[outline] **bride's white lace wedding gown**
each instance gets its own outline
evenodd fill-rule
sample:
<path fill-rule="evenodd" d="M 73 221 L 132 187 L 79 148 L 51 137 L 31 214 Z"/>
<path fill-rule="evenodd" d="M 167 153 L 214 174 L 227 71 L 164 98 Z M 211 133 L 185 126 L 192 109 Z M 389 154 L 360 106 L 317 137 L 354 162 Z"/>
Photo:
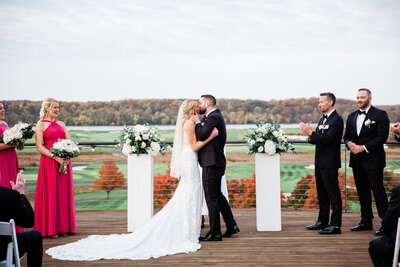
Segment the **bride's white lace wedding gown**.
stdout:
<path fill-rule="evenodd" d="M 183 139 L 181 155 L 180 159 L 182 164 L 181 177 L 179 184 L 173 196 L 163 209 L 153 216 L 149 222 L 133 233 L 126 234 L 98 235 L 93 235 L 73 243 L 55 247 L 49 249 L 45 252 L 54 258 L 62 260 L 83 261 L 106 259 L 127 259 L 136 260 L 154 258 L 171 254 L 195 252 L 201 247 L 198 240 L 200 233 L 201 215 L 202 195 L 198 163 L 197 153 L 192 151 L 188 141 L 188 136 L 185 131 Z"/>

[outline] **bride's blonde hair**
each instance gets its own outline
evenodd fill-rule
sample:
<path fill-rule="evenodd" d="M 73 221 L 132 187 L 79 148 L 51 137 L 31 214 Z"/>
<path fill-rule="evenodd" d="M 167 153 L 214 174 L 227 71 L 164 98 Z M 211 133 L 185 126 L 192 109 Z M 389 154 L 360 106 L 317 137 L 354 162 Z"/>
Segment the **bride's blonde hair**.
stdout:
<path fill-rule="evenodd" d="M 40 120 L 43 120 L 46 116 L 48 112 L 46 109 L 46 107 L 49 108 L 51 107 L 52 103 L 57 102 L 58 104 L 58 101 L 56 99 L 52 98 L 45 98 L 43 102 L 42 103 L 40 111 Z"/>
<path fill-rule="evenodd" d="M 192 99 L 187 99 L 183 101 L 182 106 L 183 117 L 182 120 L 182 125 L 184 125 L 186 121 L 190 119 L 191 115 L 192 115 L 195 113 L 195 109 L 197 102 Z"/>

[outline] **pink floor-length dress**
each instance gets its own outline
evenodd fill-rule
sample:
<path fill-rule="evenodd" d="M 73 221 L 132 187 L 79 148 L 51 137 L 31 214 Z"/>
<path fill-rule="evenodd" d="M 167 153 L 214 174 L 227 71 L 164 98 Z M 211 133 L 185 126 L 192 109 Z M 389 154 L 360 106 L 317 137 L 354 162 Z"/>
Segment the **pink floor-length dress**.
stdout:
<path fill-rule="evenodd" d="M 14 148 L 9 148 L 4 150 L 0 150 L 0 186 L 11 188 L 10 181 L 16 182 L 16 178 L 19 171 L 19 166 L 17 157 L 16 152 Z M 5 123 L 1 123 L 0 126 L 0 137 L 4 132 L 8 127 L 9 126 Z"/>
<path fill-rule="evenodd" d="M 73 178 L 71 162 L 68 164 L 66 173 L 62 173 L 58 172 L 60 164 L 55 160 L 42 154 L 40 161 L 35 199 L 35 224 L 33 228 L 41 232 L 43 236 L 51 236 L 60 233 L 71 233 L 76 231 L 74 201 Z M 51 145 L 61 139 L 65 139 L 65 130 L 55 121 L 42 120 L 43 122 L 52 122 L 43 133 L 44 145 L 50 151 Z"/>
<path fill-rule="evenodd" d="M 0 150 L 0 186 L 11 188 L 10 181 L 16 182 L 16 178 L 19 171 L 19 166 L 17 156 L 15 149 L 12 147 L 4 150 Z M 5 123 L 0 123 L 0 137 L 8 127 L 9 126 Z M 17 226 L 16 229 L 18 233 L 23 232 L 23 228 Z"/>

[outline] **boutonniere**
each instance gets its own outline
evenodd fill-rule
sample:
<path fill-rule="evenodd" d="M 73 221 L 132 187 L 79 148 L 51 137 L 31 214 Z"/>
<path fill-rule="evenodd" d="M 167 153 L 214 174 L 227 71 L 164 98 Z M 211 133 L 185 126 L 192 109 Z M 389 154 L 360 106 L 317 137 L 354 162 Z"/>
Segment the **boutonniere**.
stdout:
<path fill-rule="evenodd" d="M 368 127 L 369 129 L 371 125 L 371 124 L 375 124 L 375 121 L 370 121 L 372 120 L 368 119 L 364 122 L 364 125 Z"/>
<path fill-rule="evenodd" d="M 318 128 L 320 130 L 327 130 L 329 127 L 329 125 L 319 125 Z"/>

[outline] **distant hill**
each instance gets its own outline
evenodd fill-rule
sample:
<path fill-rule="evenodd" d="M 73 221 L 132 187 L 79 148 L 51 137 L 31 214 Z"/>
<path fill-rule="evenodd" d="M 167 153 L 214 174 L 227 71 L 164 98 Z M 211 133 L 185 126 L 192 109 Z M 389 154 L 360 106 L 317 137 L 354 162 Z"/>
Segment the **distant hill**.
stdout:
<path fill-rule="evenodd" d="M 60 115 L 58 119 L 63 121 L 68 125 L 125 125 L 142 124 L 146 123 L 153 124 L 166 125 L 175 124 L 177 112 L 183 99 L 148 99 L 142 100 L 130 99 L 125 100 L 102 102 L 60 102 Z M 273 120 L 282 123 L 296 123 L 300 121 L 316 123 L 321 116 L 318 107 L 318 98 L 296 98 L 298 99 L 276 100 L 265 101 L 257 100 L 217 99 L 217 107 L 222 111 L 228 124 L 250 124 L 259 121 L 269 121 Z M 13 125 L 19 121 L 34 123 L 39 119 L 39 113 L 41 102 L 37 101 L 33 101 L 18 100 L 16 101 L 0 101 L 5 106 L 6 112 L 6 120 L 9 125 Z M 338 99 L 335 107 L 345 120 L 349 113 L 356 109 L 356 102 L 352 100 Z M 387 105 L 378 107 L 386 110 L 392 122 L 398 122 L 400 119 L 400 105 Z"/>

